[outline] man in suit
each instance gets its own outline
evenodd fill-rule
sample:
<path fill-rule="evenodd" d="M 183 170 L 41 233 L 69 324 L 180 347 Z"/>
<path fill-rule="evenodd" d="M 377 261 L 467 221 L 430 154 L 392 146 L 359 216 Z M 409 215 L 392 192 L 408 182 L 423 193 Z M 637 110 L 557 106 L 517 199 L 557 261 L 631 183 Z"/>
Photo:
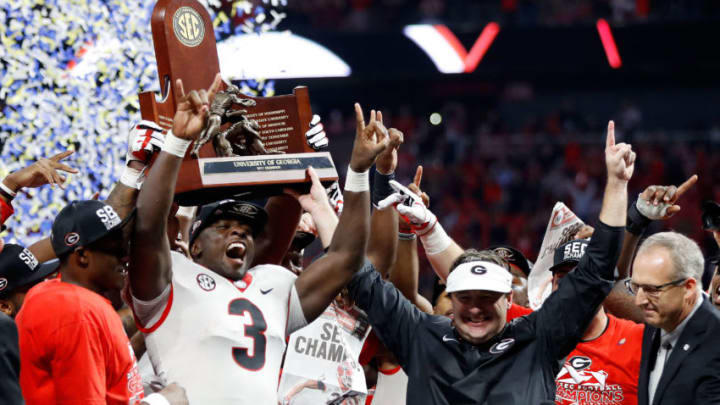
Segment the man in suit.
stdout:
<path fill-rule="evenodd" d="M 652 235 L 640 247 L 635 260 L 633 274 L 628 286 L 635 295 L 635 304 L 643 310 L 647 325 L 643 337 L 642 356 L 638 390 L 638 405 L 674 405 L 684 403 L 696 405 L 720 404 L 720 352 L 717 345 L 717 338 L 720 334 L 720 314 L 702 295 L 701 288 L 704 260 L 698 245 L 683 235 L 673 232 L 665 232 Z"/>

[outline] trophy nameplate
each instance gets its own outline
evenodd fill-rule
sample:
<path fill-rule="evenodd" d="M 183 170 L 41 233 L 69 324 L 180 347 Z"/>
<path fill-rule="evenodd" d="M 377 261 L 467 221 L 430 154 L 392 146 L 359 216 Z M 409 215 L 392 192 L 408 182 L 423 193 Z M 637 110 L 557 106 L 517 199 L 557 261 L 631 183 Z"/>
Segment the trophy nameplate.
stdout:
<path fill-rule="evenodd" d="M 243 156 L 218 156 L 212 142 L 208 142 L 199 149 L 197 157 L 191 156 L 190 147 L 183 161 L 176 185 L 175 198 L 181 205 L 198 205 L 224 198 L 235 197 L 245 199 L 254 199 L 280 193 L 288 186 L 304 193 L 309 190 L 310 180 L 304 169 L 310 165 L 315 168 L 321 181 L 327 186 L 338 178 L 332 159 L 329 152 L 317 152 L 308 146 L 304 133 L 308 130 L 312 114 L 307 87 L 300 86 L 293 89 L 293 94 L 270 97 L 241 97 L 255 100 L 255 106 L 247 107 L 237 106 L 232 108 L 248 111 L 244 116 L 259 123 L 258 132 L 263 145 L 270 154 Z M 153 11 L 151 22 L 162 97 L 158 100 L 153 91 L 139 94 L 142 119 L 154 121 L 167 130 L 171 127 L 176 107 L 172 85 L 178 78 L 182 79 L 185 91 L 208 89 L 219 70 L 219 65 L 212 21 L 203 6 L 195 0 L 159 0 Z M 242 63 L 242 57 L 256 57 L 252 55 L 238 55 L 238 63 Z M 249 161 L 257 165 L 250 171 Z M 231 125 L 224 124 L 223 129 Z"/>

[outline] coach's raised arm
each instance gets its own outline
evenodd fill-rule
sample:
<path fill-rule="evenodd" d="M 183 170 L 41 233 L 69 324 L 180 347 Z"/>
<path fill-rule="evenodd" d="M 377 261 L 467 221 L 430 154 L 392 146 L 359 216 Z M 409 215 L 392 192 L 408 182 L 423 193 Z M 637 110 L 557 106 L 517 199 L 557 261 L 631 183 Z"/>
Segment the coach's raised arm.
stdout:
<path fill-rule="evenodd" d="M 611 120 L 608 125 L 605 153 L 607 172 L 607 180 L 601 209 L 595 231 L 585 254 L 581 259 L 575 270 L 562 280 L 558 289 L 543 304 L 541 309 L 527 317 L 527 321 L 534 321 L 536 332 L 539 338 L 545 340 L 547 352 L 551 359 L 561 359 L 568 355 L 580 340 L 597 310 L 613 287 L 614 271 L 620 254 L 626 221 L 627 205 L 627 185 L 634 171 L 635 154 L 629 144 L 615 143 L 614 124 Z"/>

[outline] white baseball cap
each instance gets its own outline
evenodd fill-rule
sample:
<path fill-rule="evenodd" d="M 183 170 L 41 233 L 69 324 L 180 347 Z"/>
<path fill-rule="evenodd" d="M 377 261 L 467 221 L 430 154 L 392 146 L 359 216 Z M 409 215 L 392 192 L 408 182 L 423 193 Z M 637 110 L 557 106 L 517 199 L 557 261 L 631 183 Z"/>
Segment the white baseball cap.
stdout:
<path fill-rule="evenodd" d="M 508 270 L 494 263 L 486 261 L 474 261 L 461 264 L 451 271 L 447 279 L 447 286 L 446 291 L 450 293 L 459 291 L 474 290 L 492 291 L 502 293 L 509 293 L 512 288 L 512 275 Z"/>

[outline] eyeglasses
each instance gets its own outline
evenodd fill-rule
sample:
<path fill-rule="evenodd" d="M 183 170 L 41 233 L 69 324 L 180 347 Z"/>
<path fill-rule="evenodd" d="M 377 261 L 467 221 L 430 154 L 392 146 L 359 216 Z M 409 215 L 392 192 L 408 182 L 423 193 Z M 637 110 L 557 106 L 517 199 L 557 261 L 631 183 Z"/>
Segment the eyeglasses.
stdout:
<path fill-rule="evenodd" d="M 651 297 L 657 297 L 661 292 L 669 287 L 678 285 L 687 280 L 687 278 L 683 278 L 660 285 L 643 285 L 637 284 L 633 282 L 629 279 L 625 280 L 625 285 L 629 291 L 632 295 L 636 295 L 641 288 L 645 293 L 645 294 Z"/>

